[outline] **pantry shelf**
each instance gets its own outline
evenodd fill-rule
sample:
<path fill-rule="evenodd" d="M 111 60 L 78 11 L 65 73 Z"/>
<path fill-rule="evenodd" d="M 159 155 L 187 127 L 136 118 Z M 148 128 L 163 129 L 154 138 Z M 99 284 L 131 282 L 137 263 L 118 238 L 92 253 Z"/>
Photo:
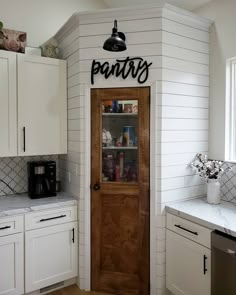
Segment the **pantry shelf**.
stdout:
<path fill-rule="evenodd" d="M 134 146 L 130 147 L 102 147 L 103 150 L 136 150 L 139 148 L 137 146 Z"/>
<path fill-rule="evenodd" d="M 138 117 L 138 113 L 102 113 L 102 116 L 107 117 Z"/>

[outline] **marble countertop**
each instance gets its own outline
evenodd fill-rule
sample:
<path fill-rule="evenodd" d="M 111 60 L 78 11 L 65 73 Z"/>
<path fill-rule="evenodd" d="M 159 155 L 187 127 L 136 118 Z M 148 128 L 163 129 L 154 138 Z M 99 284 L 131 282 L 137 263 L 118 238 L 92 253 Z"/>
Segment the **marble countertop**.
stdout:
<path fill-rule="evenodd" d="M 211 229 L 214 230 L 216 229 L 220 231 L 236 237 L 236 205 L 232 203 L 222 201 L 219 205 L 214 205 L 207 203 L 206 198 L 200 198 L 198 199 L 194 199 L 171 204 L 166 207 L 167 212 L 171 213 L 189 220 Z"/>
<path fill-rule="evenodd" d="M 20 194 L 12 195 L 0 196 L 0 217 L 9 216 L 11 215 L 22 214 L 29 212 L 59 207 L 64 206 L 77 205 L 77 200 L 69 193 L 63 192 L 59 192 L 56 197 L 51 197 L 35 199 L 30 199 L 27 194 Z"/>

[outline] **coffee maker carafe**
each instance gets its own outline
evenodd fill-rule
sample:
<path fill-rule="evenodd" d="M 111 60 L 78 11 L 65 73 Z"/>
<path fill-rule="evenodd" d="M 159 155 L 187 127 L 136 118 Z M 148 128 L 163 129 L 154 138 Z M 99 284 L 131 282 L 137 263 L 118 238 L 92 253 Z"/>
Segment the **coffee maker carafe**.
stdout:
<path fill-rule="evenodd" d="M 38 198 L 45 197 L 56 196 L 56 162 L 54 161 L 36 161 L 32 162 L 28 162 L 28 193 L 30 197 L 31 198 Z"/>

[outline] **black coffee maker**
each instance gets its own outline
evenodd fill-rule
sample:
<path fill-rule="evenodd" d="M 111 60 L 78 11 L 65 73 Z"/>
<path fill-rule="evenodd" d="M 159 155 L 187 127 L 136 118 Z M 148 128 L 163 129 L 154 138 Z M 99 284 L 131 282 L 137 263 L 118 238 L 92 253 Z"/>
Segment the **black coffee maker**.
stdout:
<path fill-rule="evenodd" d="M 27 163 L 28 173 L 28 193 L 29 197 L 33 199 L 38 198 L 56 196 L 56 162 L 54 161 L 32 161 Z"/>

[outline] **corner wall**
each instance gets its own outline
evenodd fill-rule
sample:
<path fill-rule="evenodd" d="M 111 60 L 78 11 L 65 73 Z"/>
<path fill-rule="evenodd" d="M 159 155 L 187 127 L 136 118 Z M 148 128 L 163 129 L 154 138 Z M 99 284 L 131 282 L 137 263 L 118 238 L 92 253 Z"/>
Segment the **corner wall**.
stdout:
<path fill-rule="evenodd" d="M 224 145 L 225 141 L 225 118 L 226 74 L 226 59 L 231 58 L 236 56 L 236 39 L 234 38 L 235 32 L 235 27 L 236 23 L 235 20 L 236 2 L 233 0 L 215 0 L 195 11 L 196 14 L 212 19 L 214 23 L 211 28 L 210 35 L 210 82 L 211 86 L 210 91 L 210 103 L 209 110 L 210 108 L 209 127 L 209 156 L 214 159 L 218 159 L 225 160 L 225 149 Z"/>
<path fill-rule="evenodd" d="M 92 14 L 76 15 L 57 37 L 60 41 L 63 56 L 68 62 L 68 155 L 60 159 L 60 165 L 64 188 L 79 198 L 79 279 L 81 289 L 90 288 L 90 154 L 90 74 L 92 59 L 114 61 L 117 57 L 140 56 L 149 61 L 153 62 L 150 72 L 149 79 L 144 86 L 151 86 L 151 111 L 152 115 L 151 128 L 151 209 L 151 295 L 161 295 L 166 293 L 165 284 L 165 204 L 175 201 L 198 197 L 205 193 L 205 187 L 192 171 L 188 165 L 197 152 L 208 152 L 208 90 L 209 82 L 208 59 L 208 28 L 209 24 L 184 11 L 169 6 L 165 8 L 153 7 L 134 11 L 120 9 L 103 11 Z M 122 53 L 110 53 L 103 50 L 101 45 L 110 33 L 114 18 L 118 19 L 119 30 L 126 33 L 128 50 Z M 139 86 L 136 81 L 131 79 L 123 80 L 111 77 L 107 80 L 97 74 L 94 87 L 130 87 Z"/>

